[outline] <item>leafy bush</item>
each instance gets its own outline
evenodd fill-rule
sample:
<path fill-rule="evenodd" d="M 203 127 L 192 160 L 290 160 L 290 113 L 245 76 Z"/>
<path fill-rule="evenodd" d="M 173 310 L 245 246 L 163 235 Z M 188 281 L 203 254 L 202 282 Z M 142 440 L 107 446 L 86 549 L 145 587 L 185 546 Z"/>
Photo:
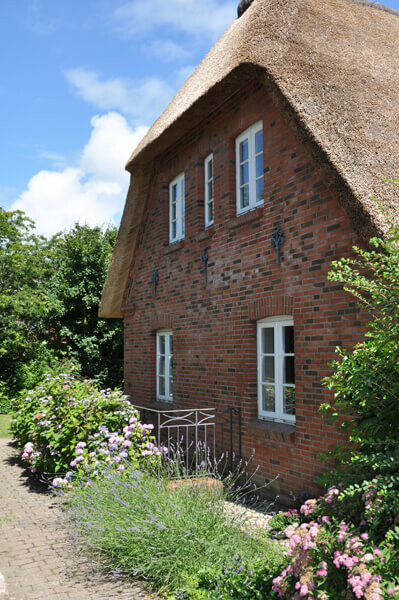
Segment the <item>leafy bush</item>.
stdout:
<path fill-rule="evenodd" d="M 0 414 L 8 414 L 12 411 L 14 404 L 14 400 L 8 392 L 9 389 L 7 383 L 0 381 Z"/>
<path fill-rule="evenodd" d="M 139 578 L 151 581 L 158 589 L 176 593 L 176 597 L 187 597 L 187 590 L 197 590 L 205 583 L 204 574 L 208 573 L 208 585 L 227 572 L 240 561 L 246 566 L 260 554 L 269 556 L 272 552 L 276 554 L 275 564 L 281 552 L 267 538 L 264 531 L 256 530 L 250 532 L 244 528 L 244 517 L 227 511 L 225 497 L 227 492 L 218 485 L 211 486 L 207 480 L 192 482 L 186 479 L 180 484 L 170 484 L 167 467 L 158 471 L 156 476 L 135 470 L 126 463 L 124 477 L 114 471 L 104 475 L 88 485 L 84 478 L 65 497 L 66 513 L 74 527 L 78 529 L 91 547 L 105 554 L 112 569 Z M 232 586 L 237 588 L 241 585 L 238 579 Z M 229 585 L 225 579 L 223 586 Z"/>
<path fill-rule="evenodd" d="M 108 463 L 118 467 L 121 459 L 125 457 L 137 466 L 138 461 L 153 457 L 158 452 L 151 440 L 150 433 L 152 426 L 141 425 L 138 420 L 138 414 L 119 390 L 111 390 L 99 391 L 93 381 L 80 378 L 76 373 L 76 369 L 70 364 L 65 366 L 65 372 L 47 375 L 42 383 L 32 390 L 26 398 L 20 399 L 12 420 L 11 429 L 15 438 L 24 448 L 23 458 L 28 461 L 32 472 L 51 474 L 64 473 L 72 468 L 89 469 Z"/>
<path fill-rule="evenodd" d="M 345 289 L 354 295 L 360 304 L 372 317 L 366 339 L 352 350 L 338 350 L 339 360 L 331 364 L 335 372 L 325 381 L 329 388 L 334 390 L 334 402 L 322 406 L 323 412 L 330 414 L 332 421 L 338 417 L 346 416 L 342 426 L 348 432 L 351 444 L 349 448 L 338 447 L 335 453 L 345 468 L 331 474 L 330 481 L 344 478 L 348 483 L 357 483 L 378 477 L 381 485 L 383 481 L 399 490 L 399 413 L 397 409 L 399 399 L 399 228 L 393 228 L 387 240 L 372 239 L 370 251 L 355 248 L 357 259 L 342 259 L 334 264 L 329 279 L 345 283 Z"/>
<path fill-rule="evenodd" d="M 272 549 L 268 549 L 265 556 L 259 557 L 247 562 L 236 556 L 233 557 L 231 564 L 220 573 L 212 568 L 205 569 L 198 572 L 197 576 L 192 578 L 191 584 L 183 591 L 174 595 L 174 598 L 185 600 L 276 600 L 276 595 L 272 590 L 273 580 L 281 571 L 287 561 L 281 552 L 276 552 Z"/>

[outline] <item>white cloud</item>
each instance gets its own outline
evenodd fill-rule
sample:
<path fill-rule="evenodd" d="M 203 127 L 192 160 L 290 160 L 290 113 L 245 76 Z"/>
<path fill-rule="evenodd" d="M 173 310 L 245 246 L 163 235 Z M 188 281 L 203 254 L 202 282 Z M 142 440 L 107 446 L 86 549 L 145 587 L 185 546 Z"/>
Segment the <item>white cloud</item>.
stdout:
<path fill-rule="evenodd" d="M 80 163 L 85 172 L 98 178 L 121 182 L 125 183 L 127 175 L 124 169 L 125 164 L 131 153 L 148 130 L 148 126 L 138 126 L 135 131 L 131 129 L 123 116 L 117 113 L 108 113 L 107 115 L 94 117 L 91 122 L 93 129 L 90 139 L 84 149 Z"/>
<path fill-rule="evenodd" d="M 25 24 L 27 28 L 37 34 L 45 36 L 53 34 L 61 27 L 65 25 L 65 21 L 61 17 L 52 15 L 50 16 L 48 8 L 44 5 L 42 0 L 29 0 L 25 17 Z"/>
<path fill-rule="evenodd" d="M 146 122 L 152 122 L 162 111 L 173 96 L 173 90 L 167 83 L 158 77 L 151 77 L 137 81 L 128 79 L 114 78 L 102 80 L 97 72 L 83 68 L 76 68 L 67 70 L 66 75 L 68 80 L 74 87 L 80 97 L 99 108 L 107 110 L 119 110 L 130 117 L 135 124 Z"/>
<path fill-rule="evenodd" d="M 60 168 L 65 166 L 67 161 L 65 156 L 55 152 L 48 151 L 44 151 L 39 154 L 40 158 L 51 161 L 55 167 Z"/>
<path fill-rule="evenodd" d="M 91 122 L 93 128 L 91 136 L 83 151 L 78 165 L 68 167 L 58 171 L 42 170 L 29 180 L 28 187 L 12 205 L 11 210 L 21 209 L 36 222 L 38 232 L 46 235 L 50 235 L 73 226 L 75 222 L 86 223 L 91 226 L 115 223 L 123 208 L 128 182 L 128 175 L 124 170 L 124 166 L 135 147 L 148 128 L 142 126 L 132 131 L 123 116 L 115 113 L 109 113 L 100 117 L 94 117 Z"/>
<path fill-rule="evenodd" d="M 197 37 L 206 37 L 212 40 L 219 36 L 233 20 L 236 16 L 237 0 L 153 0 L 145 2 L 141 0 L 129 0 L 120 4 L 113 12 L 112 19 L 117 29 L 122 32 L 131 35 L 141 35 L 159 28 L 167 27 L 186 34 Z"/>
<path fill-rule="evenodd" d="M 192 51 L 185 48 L 181 45 L 172 40 L 155 39 L 155 40 L 142 46 L 142 51 L 151 53 L 154 56 L 164 62 L 183 62 L 192 55 Z"/>

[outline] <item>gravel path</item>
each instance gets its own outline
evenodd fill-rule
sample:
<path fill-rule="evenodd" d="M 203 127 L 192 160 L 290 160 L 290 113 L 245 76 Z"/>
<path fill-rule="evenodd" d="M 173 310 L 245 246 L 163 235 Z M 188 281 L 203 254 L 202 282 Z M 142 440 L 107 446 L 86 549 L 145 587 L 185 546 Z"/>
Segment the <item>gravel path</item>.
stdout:
<path fill-rule="evenodd" d="M 76 548 L 72 547 L 64 529 L 59 521 L 58 510 L 50 494 L 29 478 L 18 460 L 16 451 L 12 447 L 9 439 L 0 439 L 0 571 L 6 578 L 10 600 L 142 600 L 150 597 L 140 586 L 121 580 L 105 578 L 84 556 L 76 556 Z"/>

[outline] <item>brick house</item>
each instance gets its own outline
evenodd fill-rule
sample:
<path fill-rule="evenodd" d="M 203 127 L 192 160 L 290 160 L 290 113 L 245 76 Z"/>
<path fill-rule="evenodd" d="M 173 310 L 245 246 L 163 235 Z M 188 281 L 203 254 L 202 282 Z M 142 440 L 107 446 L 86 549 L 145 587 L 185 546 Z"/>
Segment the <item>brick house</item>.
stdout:
<path fill-rule="evenodd" d="M 317 409 L 329 393 L 321 384 L 337 345 L 351 346 L 364 335 L 365 321 L 352 298 L 326 279 L 332 260 L 351 254 L 353 244 L 365 244 L 370 236 L 386 230 L 386 211 L 372 198 L 379 197 L 391 215 L 398 215 L 398 190 L 381 182 L 381 177 L 398 176 L 399 150 L 398 53 L 399 14 L 368 2 L 345 0 L 255 0 L 246 12 L 228 28 L 150 130 L 127 164 L 132 179 L 100 309 L 100 317 L 123 317 L 125 326 L 125 390 L 134 403 L 161 409 L 167 407 L 236 406 L 241 408 L 245 456 L 255 447 L 255 462 L 262 477 L 280 476 L 274 487 L 282 496 L 311 488 L 322 467 L 316 456 L 342 440 L 342 433 L 322 419 Z"/>

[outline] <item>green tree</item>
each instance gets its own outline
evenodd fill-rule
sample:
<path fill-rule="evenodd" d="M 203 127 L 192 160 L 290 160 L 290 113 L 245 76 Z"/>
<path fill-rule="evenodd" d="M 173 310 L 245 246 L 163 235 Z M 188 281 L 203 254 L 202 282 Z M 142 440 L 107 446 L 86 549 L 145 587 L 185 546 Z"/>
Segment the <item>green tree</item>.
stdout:
<path fill-rule="evenodd" d="M 79 363 L 85 376 L 98 379 L 102 384 L 112 386 L 121 386 L 123 379 L 123 328 L 121 320 L 102 320 L 97 317 L 102 291 L 117 233 L 116 227 L 109 227 L 103 231 L 100 227 L 93 227 L 77 224 L 69 232 L 55 236 L 52 242 L 54 245 L 53 272 L 47 284 L 48 295 L 54 299 L 47 318 L 50 345 L 59 353 L 65 352 Z"/>
<path fill-rule="evenodd" d="M 49 301 L 48 294 L 43 287 L 43 283 L 47 278 L 51 270 L 51 247 L 46 239 L 33 233 L 34 223 L 20 211 L 7 211 L 0 207 L 0 371 L 0 389 L 9 396 L 20 385 L 21 367 L 31 360 L 38 354 L 45 355 L 45 334 L 43 323 L 48 313 Z"/>

